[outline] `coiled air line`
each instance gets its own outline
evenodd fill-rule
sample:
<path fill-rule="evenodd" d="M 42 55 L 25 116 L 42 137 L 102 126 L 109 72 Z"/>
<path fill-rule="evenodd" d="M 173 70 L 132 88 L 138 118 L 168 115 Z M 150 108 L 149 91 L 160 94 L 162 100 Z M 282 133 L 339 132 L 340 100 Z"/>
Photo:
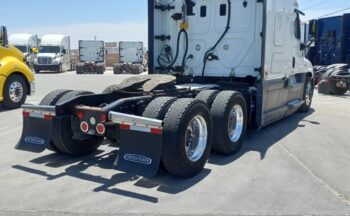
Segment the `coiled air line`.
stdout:
<path fill-rule="evenodd" d="M 181 75 L 183 75 L 184 71 L 185 71 L 185 67 L 187 56 L 189 45 L 189 40 L 187 31 L 189 27 L 187 16 L 187 5 L 186 1 L 184 1 L 182 11 L 183 9 L 182 21 L 180 24 L 180 30 L 177 37 L 176 53 L 174 59 L 171 55 L 170 58 L 167 54 L 163 54 L 163 51 L 167 51 L 165 50 L 170 46 L 166 45 L 162 48 L 162 53 L 159 55 L 157 60 L 159 65 L 163 68 L 169 70 L 174 66 L 178 59 L 179 55 L 180 46 L 180 42 L 182 34 L 184 34 L 185 38 L 185 49 L 182 61 Z M 172 61 L 169 65 L 165 65 L 160 61 L 162 61 L 166 63 L 170 60 L 172 60 Z M 167 59 L 165 61 L 163 57 L 164 55 Z"/>

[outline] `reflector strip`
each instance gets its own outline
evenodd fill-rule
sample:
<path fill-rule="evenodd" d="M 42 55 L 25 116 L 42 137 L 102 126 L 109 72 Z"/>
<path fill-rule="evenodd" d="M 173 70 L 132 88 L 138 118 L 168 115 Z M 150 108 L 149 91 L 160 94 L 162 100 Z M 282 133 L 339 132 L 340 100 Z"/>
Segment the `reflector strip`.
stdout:
<path fill-rule="evenodd" d="M 154 134 L 161 135 L 163 131 L 161 128 L 152 128 L 144 126 L 131 125 L 121 124 L 120 125 L 120 129 L 126 130 L 130 130 L 142 132 Z"/>
<path fill-rule="evenodd" d="M 44 119 L 50 121 L 53 119 L 53 115 L 49 113 L 37 112 L 33 112 L 23 111 L 22 113 L 23 117 L 27 117 L 36 118 Z"/>

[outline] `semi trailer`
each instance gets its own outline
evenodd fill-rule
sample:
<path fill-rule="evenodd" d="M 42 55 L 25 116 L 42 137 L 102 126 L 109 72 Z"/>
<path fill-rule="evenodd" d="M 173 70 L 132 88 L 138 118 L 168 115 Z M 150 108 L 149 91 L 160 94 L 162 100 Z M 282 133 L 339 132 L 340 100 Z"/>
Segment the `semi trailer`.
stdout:
<path fill-rule="evenodd" d="M 28 63 L 28 66 L 33 67 L 34 65 L 34 61 L 36 57 L 36 52 L 33 52 L 33 49 L 37 50 L 39 45 L 39 43 L 37 35 L 31 34 L 12 34 L 9 38 L 9 43 L 16 47 L 18 49 L 23 53 L 26 58 L 26 62 Z"/>
<path fill-rule="evenodd" d="M 79 43 L 79 61 L 76 65 L 76 73 L 79 74 L 104 74 L 105 70 L 105 48 L 104 41 L 88 40 L 80 40 Z"/>
<path fill-rule="evenodd" d="M 35 73 L 39 73 L 43 71 L 64 72 L 72 69 L 71 55 L 70 50 L 70 37 L 65 35 L 55 34 L 50 34 L 48 35 L 44 35 L 41 40 L 41 43 L 39 48 L 39 52 L 34 62 Z"/>
<path fill-rule="evenodd" d="M 323 18 L 309 21 L 308 38 L 314 41 L 313 45 L 308 52 L 308 57 L 314 66 L 315 78 L 315 83 L 320 85 L 319 92 L 325 94 L 344 95 L 350 88 L 350 74 L 349 70 L 350 58 L 350 14 L 345 14 L 341 16 Z"/>
<path fill-rule="evenodd" d="M 138 74 L 143 73 L 145 68 L 144 63 L 144 51 L 143 42 L 119 42 L 119 63 L 114 64 L 113 70 L 115 75 L 116 74 Z"/>
<path fill-rule="evenodd" d="M 26 63 L 25 55 L 18 49 L 14 46 L 9 43 L 7 32 L 7 28 L 1 25 L 0 30 L 0 107 L 4 107 L 10 109 L 20 108 L 22 104 L 24 104 L 28 95 L 32 95 L 35 91 L 35 84 L 34 77 L 30 69 Z"/>
<path fill-rule="evenodd" d="M 301 42 L 301 28 L 300 17 L 303 13 L 298 10 L 298 2 L 294 0 L 267 0 L 257 1 L 235 0 L 206 0 L 202 1 L 184 0 L 173 1 L 167 0 L 148 0 L 149 22 L 149 60 L 148 65 L 149 75 L 131 77 L 120 84 L 107 87 L 104 92 L 95 94 L 89 91 L 57 90 L 48 94 L 39 105 L 23 105 L 23 132 L 16 149 L 38 153 L 47 149 L 74 157 L 94 153 L 106 138 L 119 149 L 114 165 L 116 169 L 148 177 L 155 176 L 161 164 L 172 176 L 191 177 L 202 171 L 212 150 L 222 155 L 234 155 L 239 151 L 244 142 L 248 125 L 256 125 L 261 128 L 297 112 L 309 112 L 313 97 L 313 66 L 303 55 L 303 51 L 307 46 Z"/>

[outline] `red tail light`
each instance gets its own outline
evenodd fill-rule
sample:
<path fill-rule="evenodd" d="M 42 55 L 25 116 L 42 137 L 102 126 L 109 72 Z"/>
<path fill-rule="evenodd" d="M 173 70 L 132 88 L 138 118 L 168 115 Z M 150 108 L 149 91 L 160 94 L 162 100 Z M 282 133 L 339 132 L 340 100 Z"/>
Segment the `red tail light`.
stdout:
<path fill-rule="evenodd" d="M 80 125 L 80 128 L 82 132 L 87 133 L 89 130 L 89 126 L 87 122 L 83 121 Z"/>
<path fill-rule="evenodd" d="M 29 117 L 30 115 L 30 113 L 25 111 L 23 111 L 22 115 L 23 113 L 23 117 Z"/>
<path fill-rule="evenodd" d="M 79 119 L 83 119 L 84 115 L 85 114 L 81 111 L 77 111 L 76 114 Z"/>
<path fill-rule="evenodd" d="M 101 122 L 106 122 L 107 121 L 107 117 L 106 114 L 102 114 L 100 117 Z"/>
<path fill-rule="evenodd" d="M 103 124 L 99 124 L 96 126 L 96 130 L 98 134 L 103 135 L 105 132 L 105 126 Z"/>

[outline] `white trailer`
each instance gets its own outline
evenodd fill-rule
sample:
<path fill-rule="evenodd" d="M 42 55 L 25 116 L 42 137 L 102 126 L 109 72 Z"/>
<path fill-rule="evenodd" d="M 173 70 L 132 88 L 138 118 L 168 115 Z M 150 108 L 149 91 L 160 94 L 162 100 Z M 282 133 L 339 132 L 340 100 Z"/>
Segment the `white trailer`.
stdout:
<path fill-rule="evenodd" d="M 80 40 L 79 43 L 79 63 L 77 63 L 76 68 L 76 73 L 79 74 L 103 74 L 105 71 L 105 48 L 104 41 L 86 40 Z"/>
<path fill-rule="evenodd" d="M 148 0 L 149 14 L 149 75 L 132 77 L 117 85 L 110 86 L 101 94 L 93 94 L 89 92 L 58 90 L 47 95 L 39 106 L 26 106 L 24 111 L 24 129 L 18 149 L 36 152 L 44 151 L 48 147 L 62 154 L 75 155 L 85 155 L 95 152 L 106 137 L 120 147 L 114 163 L 117 169 L 143 176 L 155 176 L 161 163 L 172 175 L 191 177 L 202 171 L 212 150 L 223 155 L 234 155 L 240 150 L 244 142 L 248 125 L 256 125 L 261 128 L 296 112 L 308 112 L 311 106 L 314 89 L 312 64 L 302 55 L 306 46 L 302 41 L 300 16 L 304 13 L 298 10 L 298 2 L 294 0 L 204 0 Z M 50 116 L 49 120 L 37 118 L 39 112 Z"/>
<path fill-rule="evenodd" d="M 57 34 L 50 34 L 42 36 L 41 43 L 39 49 L 39 53 L 38 53 L 34 63 L 34 68 L 36 73 L 40 73 L 42 71 L 46 71 L 63 72 L 68 71 L 72 69 L 71 53 L 70 48 L 70 36 L 63 35 Z"/>
<path fill-rule="evenodd" d="M 37 35 L 33 34 L 12 34 L 9 39 L 9 43 L 13 45 L 23 53 L 26 58 L 28 65 L 32 67 L 34 65 L 34 61 L 36 57 L 36 54 L 37 53 L 33 52 L 33 48 L 37 49 L 39 45 L 39 43 Z"/>
<path fill-rule="evenodd" d="M 119 42 L 119 63 L 115 64 L 114 67 L 114 74 L 124 74 L 122 73 L 131 74 L 139 74 L 143 72 L 145 67 L 144 66 L 144 51 L 143 42 Z"/>

